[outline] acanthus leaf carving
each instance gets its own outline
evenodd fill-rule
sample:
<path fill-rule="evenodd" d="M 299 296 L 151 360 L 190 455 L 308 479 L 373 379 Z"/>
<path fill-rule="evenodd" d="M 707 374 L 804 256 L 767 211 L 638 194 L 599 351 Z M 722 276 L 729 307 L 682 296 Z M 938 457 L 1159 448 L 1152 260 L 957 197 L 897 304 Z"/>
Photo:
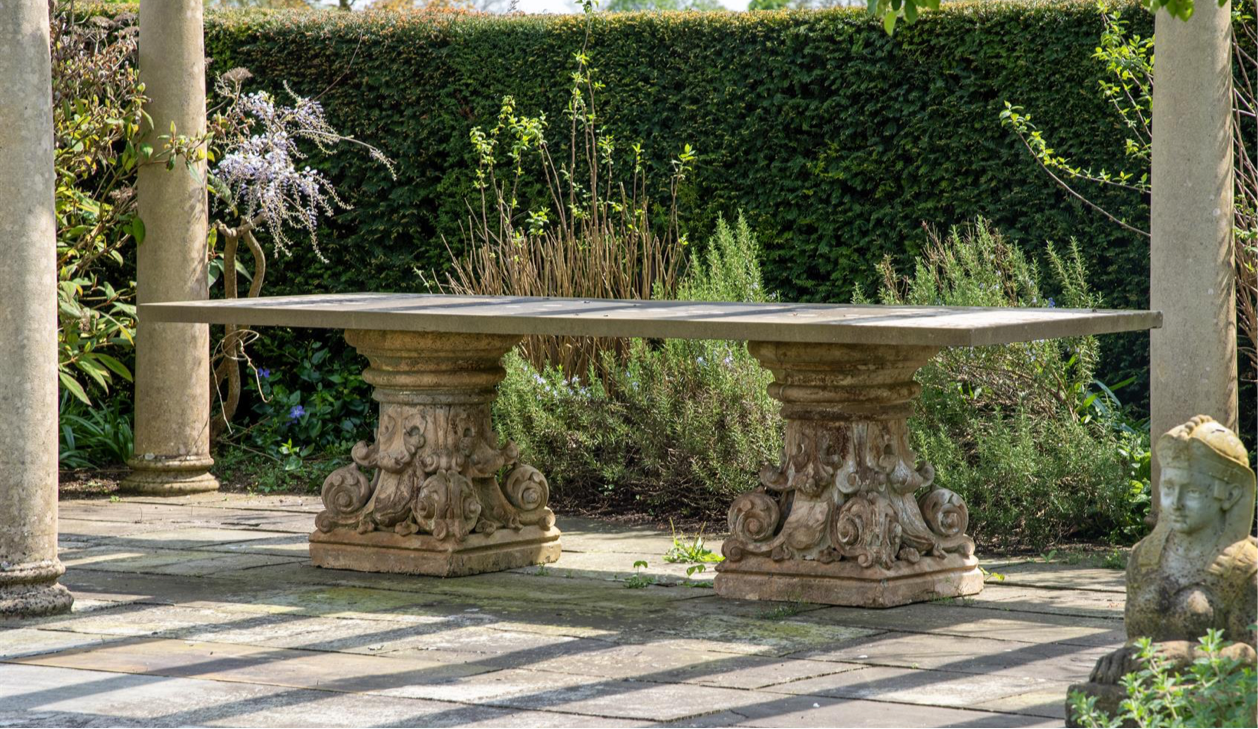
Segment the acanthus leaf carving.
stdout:
<path fill-rule="evenodd" d="M 520 529 L 530 524 L 550 530 L 555 520 L 548 506 L 549 490 L 545 477 L 535 468 L 518 462 L 518 448 L 512 443 L 499 444 L 491 426 L 487 405 L 480 402 L 464 404 L 382 404 L 380 425 L 374 443 L 360 442 L 351 450 L 354 464 L 338 469 L 325 480 L 323 491 L 324 510 L 316 519 L 317 528 L 325 532 L 338 528 L 353 528 L 361 534 L 384 529 L 403 536 L 418 533 L 460 541 L 472 533 L 490 534 L 500 528 Z M 370 480 L 358 467 L 376 470 Z M 500 486 L 499 475 L 505 470 L 507 476 Z"/>
<path fill-rule="evenodd" d="M 911 448 L 903 403 L 916 392 L 916 385 L 881 381 L 877 368 L 858 365 L 837 374 L 814 364 L 796 371 L 784 355 L 794 354 L 789 345 L 765 345 L 752 348 L 774 372 L 776 379 L 769 392 L 783 402 L 787 425 L 782 460 L 759 471 L 762 490 L 737 497 L 730 508 L 730 536 L 724 549 L 727 559 L 737 561 L 748 555 L 761 555 L 774 560 L 801 559 L 829 563 L 849 559 L 864 568 L 886 570 L 956 553 L 971 556 L 974 542 L 964 535 L 968 520 L 964 502 L 957 494 L 934 486 L 935 470 L 929 463 L 921 462 Z M 875 404 L 889 409 L 882 413 Z"/>

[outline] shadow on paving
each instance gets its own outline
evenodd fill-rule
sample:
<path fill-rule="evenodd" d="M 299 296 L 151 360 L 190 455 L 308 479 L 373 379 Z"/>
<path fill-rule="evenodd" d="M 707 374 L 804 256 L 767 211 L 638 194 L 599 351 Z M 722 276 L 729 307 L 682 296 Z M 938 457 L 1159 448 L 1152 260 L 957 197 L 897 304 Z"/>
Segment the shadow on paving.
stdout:
<path fill-rule="evenodd" d="M 991 675 L 1009 680 L 1009 685 L 975 704 L 1032 692 L 1052 665 L 1060 682 L 1081 678 L 1107 641 L 1092 647 L 1054 641 L 1024 642 L 946 634 L 949 628 L 999 611 L 928 604 L 877 612 L 800 605 L 786 620 L 765 618 L 775 605 L 723 600 L 702 589 L 662 588 L 628 591 L 615 582 L 510 574 L 448 580 L 317 570 L 293 562 L 212 574 L 203 578 L 100 570 L 87 563 L 66 574 L 67 585 L 125 603 L 22 624 L 18 627 L 103 637 L 100 642 L 10 658 L 4 663 L 118 673 L 52 689 L 11 692 L 0 700 L 0 712 L 23 712 L 39 725 L 65 724 L 73 714 L 43 708 L 134 686 L 138 675 L 154 680 L 196 679 L 271 687 L 272 692 L 137 719 L 106 715 L 111 724 L 168 726 L 198 724 L 296 708 L 332 694 L 358 694 L 426 702 L 426 711 L 384 721 L 385 726 L 497 723 L 530 712 L 703 726 L 754 724 L 1001 726 L 1036 725 L 1056 715 L 1062 702 L 1003 710 L 965 705 L 964 698 L 936 705 L 887 697 L 947 690 L 947 682 Z M 488 652 L 406 644 L 462 631 L 490 633 Z M 734 688 L 720 679 L 755 670 L 777 673 L 781 666 L 807 664 L 806 675 Z M 177 624 L 145 635 L 113 635 L 91 631 L 94 618 L 122 629 L 165 615 Z M 912 652 L 879 654 L 881 648 L 915 643 L 950 645 L 961 656 L 938 651 L 919 668 Z M 161 552 L 160 545 L 86 537 L 101 553 Z M 1009 611 L 1010 619 L 1062 629 L 1062 616 Z M 643 652 L 642 667 L 620 660 L 627 646 Z M 933 611 L 934 618 L 916 632 L 909 617 Z M 154 581 L 175 589 L 172 597 L 155 594 Z M 522 633 L 542 644 L 514 648 Z M 347 625 L 354 632 L 330 635 L 326 627 Z M 375 722 L 366 716 L 346 716 L 345 723 Z M 808 681 L 805 691 L 792 691 L 792 684 Z M 282 640 L 282 648 L 252 641 Z M 234 555 L 206 553 L 211 561 Z M 96 720 L 86 713 L 73 723 Z"/>

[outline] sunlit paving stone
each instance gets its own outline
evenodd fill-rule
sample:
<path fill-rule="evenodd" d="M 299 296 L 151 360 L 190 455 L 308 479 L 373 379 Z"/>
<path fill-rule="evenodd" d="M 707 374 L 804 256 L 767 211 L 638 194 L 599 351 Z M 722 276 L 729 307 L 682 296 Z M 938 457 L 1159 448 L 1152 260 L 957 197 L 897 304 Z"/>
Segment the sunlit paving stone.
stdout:
<path fill-rule="evenodd" d="M 301 536 L 267 529 L 272 517 L 291 518 L 293 512 L 270 511 L 255 497 L 246 511 L 233 505 L 246 497 L 219 495 L 215 509 L 235 519 L 248 510 L 256 527 L 146 522 L 147 539 L 85 535 L 63 553 L 69 570 L 63 581 L 80 597 L 76 611 L 0 632 L 0 723 L 140 726 L 183 724 L 257 726 L 387 724 L 474 726 L 611 726 L 668 723 L 690 726 L 818 724 L 888 726 L 972 725 L 1027 726 L 1059 722 L 1064 685 L 1085 678 L 1097 656 L 1121 642 L 1122 593 L 1058 584 L 1054 565 L 1037 564 L 1018 573 L 1023 584 L 991 584 L 978 596 L 883 610 L 722 599 L 706 588 L 685 586 L 685 566 L 664 562 L 669 532 L 581 519 L 571 532 L 591 537 L 553 566 L 451 579 L 314 569 L 301 556 Z M 659 582 L 631 590 L 622 577 L 644 556 Z M 215 534 L 235 541 L 213 544 Z"/>

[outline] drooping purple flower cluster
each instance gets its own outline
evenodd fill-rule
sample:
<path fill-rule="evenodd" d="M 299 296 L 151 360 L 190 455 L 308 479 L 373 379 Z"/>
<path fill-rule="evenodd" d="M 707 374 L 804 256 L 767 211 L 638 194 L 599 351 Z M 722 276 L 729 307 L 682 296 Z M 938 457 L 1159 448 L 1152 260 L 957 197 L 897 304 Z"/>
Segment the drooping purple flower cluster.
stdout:
<path fill-rule="evenodd" d="M 210 172 L 218 196 L 240 217 L 268 230 L 280 252 L 291 253 L 286 228 L 297 228 L 308 232 L 315 254 L 325 261 L 318 247 L 317 233 L 320 213 L 332 215 L 336 209 L 349 209 L 326 176 L 300 161 L 306 157 L 298 145 L 298 140 L 308 140 L 325 153 L 339 142 L 358 142 L 335 131 L 326 120 L 322 106 L 317 101 L 292 94 L 294 104 L 281 106 L 268 92 L 258 92 L 237 96 L 230 113 L 236 117 L 228 128 L 235 130 L 224 142 L 224 154 Z M 374 158 L 392 168 L 388 159 L 374 147 L 366 146 Z"/>

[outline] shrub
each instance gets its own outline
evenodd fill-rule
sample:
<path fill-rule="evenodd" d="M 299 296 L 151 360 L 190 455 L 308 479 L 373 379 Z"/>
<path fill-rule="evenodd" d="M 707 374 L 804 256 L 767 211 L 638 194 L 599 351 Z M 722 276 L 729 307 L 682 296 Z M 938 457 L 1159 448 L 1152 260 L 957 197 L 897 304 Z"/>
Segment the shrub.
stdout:
<path fill-rule="evenodd" d="M 475 183 L 476 197 L 466 202 L 470 214 L 462 231 L 465 255 L 455 259 L 443 289 L 460 294 L 475 294 L 620 299 L 671 298 L 676 290 L 686 239 L 678 231 L 677 195 L 692 167 L 695 154 L 688 144 L 674 160 L 669 185 L 669 205 L 662 221 L 656 220 L 642 144 L 619 148 L 616 138 L 606 131 L 597 98 L 606 87 L 584 50 L 576 53 L 565 116 L 568 120 L 568 155 L 552 155 L 546 115 L 531 117 L 518 113 L 512 96 L 503 97 L 497 123 L 487 134 L 478 125 L 469 134 L 478 156 Z M 534 368 L 555 367 L 566 373 L 585 373 L 594 367 L 605 381 L 605 366 L 620 366 L 630 354 L 628 340 L 579 337 L 528 337 L 521 350 Z M 614 354 L 609 360 L 599 356 L 606 350 Z M 587 6 L 587 23 L 594 17 Z M 529 173 L 540 173 L 540 183 Z"/>
<path fill-rule="evenodd" d="M 911 425 L 915 449 L 936 467 L 937 483 L 962 495 L 970 508 L 972 534 L 984 543 L 1012 547 L 1042 547 L 1067 537 L 1106 537 L 1131 541 L 1142 535 L 1139 510 L 1147 501 L 1147 478 L 1138 478 L 1148 436 L 1125 424 L 1108 388 L 1093 384 L 1099 348 L 1092 337 L 945 350 L 917 375 L 924 389 Z M 1052 277 L 1060 292 L 1055 300 L 1042 290 L 1038 270 L 1017 247 L 1007 241 L 982 218 L 974 226 L 954 227 L 945 239 L 932 238 L 910 278 L 898 279 L 890 262 L 884 261 L 881 300 L 888 304 L 967 306 L 1023 306 L 1089 308 L 1101 304 L 1098 296 L 1090 290 L 1079 250 L 1073 243 L 1064 255 L 1048 248 Z"/>
<path fill-rule="evenodd" d="M 225 444 L 240 444 L 278 460 L 288 471 L 299 467 L 302 458 L 327 454 L 345 458 L 354 443 L 365 438 L 374 426 L 376 414 L 370 388 L 361 377 L 362 363 L 352 351 L 338 352 L 315 340 L 298 344 L 294 342 L 281 349 L 266 346 L 261 342 L 244 389 L 252 402 L 252 423 L 242 427 L 229 427 L 219 438 Z"/>
<path fill-rule="evenodd" d="M 1184 670 L 1158 653 L 1156 644 L 1144 637 L 1137 642 L 1140 670 L 1123 676 L 1122 683 L 1128 696 L 1120 704 L 1118 714 L 1112 717 L 1096 708 L 1097 698 L 1074 693 L 1069 696 L 1070 710 L 1076 726 L 1091 727 L 1139 726 L 1144 727 L 1253 727 L 1258 713 L 1258 689 L 1254 667 L 1240 665 L 1237 659 L 1225 657 L 1221 631 L 1211 630 L 1199 640 L 1202 655 Z"/>
<path fill-rule="evenodd" d="M 616 364 L 610 351 L 603 355 L 607 360 L 605 379 L 574 376 L 553 366 L 538 371 L 517 354 L 506 359 L 507 376 L 493 410 L 499 435 L 516 441 L 527 460 L 547 474 L 554 499 L 562 505 L 704 519 L 723 515 L 732 497 L 754 486 L 759 466 L 777 459 L 781 445 L 781 422 L 766 389 L 771 376 L 748 353 L 743 342 L 668 340 L 662 342 L 632 340 L 623 363 Z M 733 228 L 719 221 L 704 256 L 693 255 L 690 268 L 679 285 L 679 295 L 689 300 L 764 300 L 755 238 L 742 218 Z"/>
<path fill-rule="evenodd" d="M 107 393 L 117 377 L 129 382 L 132 374 L 124 361 L 130 359 L 134 333 L 134 267 L 125 259 L 133 242 L 143 240 L 144 226 L 136 215 L 134 180 L 142 152 L 133 142 L 139 130 L 144 95 L 135 65 L 137 31 L 130 16 L 83 18 L 73 13 L 73 3 L 55 3 L 51 16 L 53 116 L 55 145 L 57 241 L 59 377 L 62 388 L 83 403 L 91 403 L 90 392 Z"/>

